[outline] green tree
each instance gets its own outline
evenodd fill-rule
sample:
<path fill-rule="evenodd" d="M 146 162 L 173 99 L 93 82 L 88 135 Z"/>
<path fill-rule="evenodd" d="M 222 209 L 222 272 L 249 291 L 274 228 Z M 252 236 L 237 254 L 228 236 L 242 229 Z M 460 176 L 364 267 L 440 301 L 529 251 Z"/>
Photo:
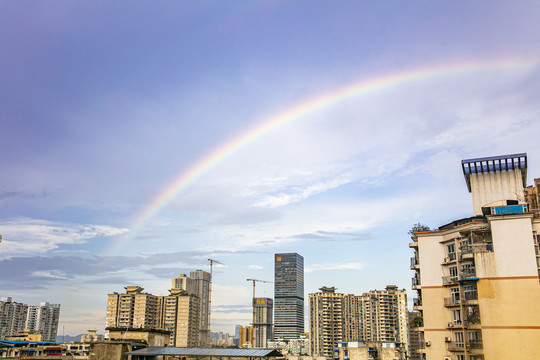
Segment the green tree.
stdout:
<path fill-rule="evenodd" d="M 420 223 L 417 223 L 412 226 L 412 227 L 408 232 L 408 234 L 412 236 L 415 232 L 430 231 L 431 229 L 427 226 Z"/>

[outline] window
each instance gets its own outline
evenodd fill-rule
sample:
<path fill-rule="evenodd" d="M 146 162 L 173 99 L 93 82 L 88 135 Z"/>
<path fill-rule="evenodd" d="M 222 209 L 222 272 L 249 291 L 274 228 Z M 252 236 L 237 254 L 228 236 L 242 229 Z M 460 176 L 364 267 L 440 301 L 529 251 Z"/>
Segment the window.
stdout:
<path fill-rule="evenodd" d="M 454 260 L 456 259 L 455 248 L 455 244 L 453 243 L 447 245 L 447 253 L 450 260 Z"/>
<path fill-rule="evenodd" d="M 450 291 L 452 303 L 457 304 L 455 303 L 459 303 L 460 297 L 459 288 L 457 287 L 453 288 L 451 288 Z"/>
<path fill-rule="evenodd" d="M 458 271 L 456 266 L 453 266 L 449 268 L 450 278 L 451 281 L 456 281 L 458 278 Z"/>

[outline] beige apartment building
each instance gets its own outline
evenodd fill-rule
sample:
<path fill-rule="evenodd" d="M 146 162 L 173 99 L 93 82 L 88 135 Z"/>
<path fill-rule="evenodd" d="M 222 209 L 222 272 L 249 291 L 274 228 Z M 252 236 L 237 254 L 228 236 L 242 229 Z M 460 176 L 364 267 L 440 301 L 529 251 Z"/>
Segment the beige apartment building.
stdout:
<path fill-rule="evenodd" d="M 399 343 L 401 348 L 408 348 L 408 330 L 407 326 L 408 322 L 407 295 L 404 289 L 400 290 L 394 285 L 388 285 L 385 290 L 373 290 L 363 294 L 359 298 L 360 337 L 356 340 L 383 342 L 392 342 Z"/>
<path fill-rule="evenodd" d="M 540 220 L 537 203 L 532 203 L 531 197 L 538 199 L 538 188 L 530 188 L 525 192 L 527 169 L 527 154 L 517 154 L 496 157 L 462 160 L 462 167 L 468 189 L 472 195 L 474 216 L 454 221 L 435 230 L 415 233 L 409 246 L 415 251 L 411 267 L 415 272 L 413 279 L 413 289 L 418 291 L 413 307 L 422 314 L 422 321 L 417 328 L 422 339 L 421 359 L 470 360 L 513 359 L 540 359 L 540 312 L 537 308 L 540 304 L 540 259 L 539 242 Z"/>
<path fill-rule="evenodd" d="M 344 314 L 343 310 L 344 294 L 336 293 L 334 287 L 322 287 L 320 292 L 309 294 L 310 331 L 311 347 L 313 356 L 324 356 L 331 359 L 335 349 L 337 352 L 338 343 L 343 341 L 344 333 Z"/>
<path fill-rule="evenodd" d="M 160 329 L 170 331 L 170 345 L 179 347 L 184 346 L 194 347 L 199 346 L 200 302 L 197 296 L 188 294 L 180 289 L 170 289 L 170 296 L 158 296 L 142 292 L 143 288 L 139 286 L 127 286 L 125 294 L 114 293 L 108 295 L 106 322 L 106 329 Z"/>
<path fill-rule="evenodd" d="M 211 281 L 212 281 L 210 273 L 202 270 L 198 270 L 194 271 L 191 271 L 189 277 L 185 274 L 181 274 L 177 277 L 172 277 L 172 289 L 181 289 L 189 294 L 196 295 L 199 299 L 199 310 L 200 314 L 199 319 L 199 339 L 198 341 L 200 346 L 206 346 L 209 344 L 210 326 L 210 296 Z"/>
<path fill-rule="evenodd" d="M 179 289 L 170 289 L 170 296 L 166 296 L 162 298 L 163 308 L 161 312 L 161 327 L 171 332 L 170 345 L 178 347 L 195 347 L 199 345 L 199 331 L 200 309 L 200 302 L 198 296 L 190 295 Z"/>

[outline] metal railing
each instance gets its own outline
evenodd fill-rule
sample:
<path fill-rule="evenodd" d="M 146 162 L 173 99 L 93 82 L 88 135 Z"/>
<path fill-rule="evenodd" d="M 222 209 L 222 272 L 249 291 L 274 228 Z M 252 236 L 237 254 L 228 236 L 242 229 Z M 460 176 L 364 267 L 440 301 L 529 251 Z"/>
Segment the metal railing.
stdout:
<path fill-rule="evenodd" d="M 449 285 L 456 284 L 458 279 L 457 276 L 443 276 L 442 279 L 443 285 Z"/>
<path fill-rule="evenodd" d="M 444 300 L 444 306 L 458 306 L 460 305 L 460 301 L 458 298 L 452 297 L 445 297 Z"/>
<path fill-rule="evenodd" d="M 462 279 L 473 278 L 477 277 L 476 276 L 476 272 L 475 268 L 463 268 L 460 274 Z"/>

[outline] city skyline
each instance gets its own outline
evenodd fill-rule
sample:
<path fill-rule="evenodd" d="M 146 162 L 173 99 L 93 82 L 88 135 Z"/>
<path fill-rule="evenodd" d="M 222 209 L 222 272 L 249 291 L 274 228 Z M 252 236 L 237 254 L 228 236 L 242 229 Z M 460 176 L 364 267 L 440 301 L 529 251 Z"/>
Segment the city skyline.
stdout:
<path fill-rule="evenodd" d="M 2 180 L 0 186 L 0 295 L 28 304 L 44 301 L 62 306 L 59 325 L 69 336 L 104 329 L 107 294 L 134 284 L 157 296 L 167 296 L 171 278 L 195 270 L 210 271 L 208 257 L 221 261 L 213 267 L 211 330 L 232 333 L 235 325 L 252 322 L 252 290 L 247 278 L 273 280 L 274 253 L 299 253 L 305 258 L 305 296 L 326 285 L 344 293 L 359 293 L 393 284 L 410 292 L 409 231 L 418 221 L 433 228 L 474 214 L 460 165 L 462 159 L 521 153 L 528 153 L 529 181 L 540 176 L 540 154 L 535 140 L 539 133 L 540 9 L 532 1 L 477 3 L 440 2 L 396 4 L 390 1 L 293 2 L 277 1 L 223 3 L 211 1 L 165 3 L 124 1 L 91 3 L 50 0 L 44 3 L 4 2 L 0 4 L 1 56 L 0 119 Z M 257 284 L 256 297 L 275 298 L 271 284 Z"/>

